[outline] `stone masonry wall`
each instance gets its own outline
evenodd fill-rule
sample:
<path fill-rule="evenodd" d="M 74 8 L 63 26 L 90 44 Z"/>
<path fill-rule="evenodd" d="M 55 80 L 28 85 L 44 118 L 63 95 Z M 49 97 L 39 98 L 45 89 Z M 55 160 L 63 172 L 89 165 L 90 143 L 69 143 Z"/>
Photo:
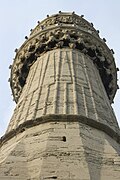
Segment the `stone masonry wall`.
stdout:
<path fill-rule="evenodd" d="M 55 122 L 43 123 L 37 126 L 30 128 L 19 134 L 5 143 L 1 149 L 0 158 L 0 179 L 3 180 L 18 180 L 51 180 L 55 179 L 62 180 L 120 180 L 120 147 L 118 143 L 105 133 L 84 124 L 77 122 L 68 122 L 63 122 L 66 115 L 64 115 L 60 122 Z"/>
<path fill-rule="evenodd" d="M 48 52 L 37 59 L 37 60 L 31 67 L 26 83 L 24 87 L 9 125 L 7 132 L 17 127 L 25 121 L 35 119 L 47 114 L 75 114 L 82 115 L 95 120 L 109 126 L 111 128 L 116 131 L 118 131 L 118 127 L 116 119 L 103 85 L 97 68 L 93 62 L 90 57 L 76 50 L 71 49 L 67 48 L 58 49 Z"/>

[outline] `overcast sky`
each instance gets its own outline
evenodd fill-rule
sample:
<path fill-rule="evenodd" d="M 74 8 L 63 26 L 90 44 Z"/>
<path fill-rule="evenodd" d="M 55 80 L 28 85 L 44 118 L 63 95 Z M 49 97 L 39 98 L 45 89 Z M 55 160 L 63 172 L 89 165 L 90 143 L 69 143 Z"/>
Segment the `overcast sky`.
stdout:
<path fill-rule="evenodd" d="M 84 14 L 86 19 L 94 24 L 95 28 L 100 30 L 100 35 L 103 39 L 104 36 L 107 40 L 107 44 L 109 47 L 114 49 L 115 53 L 115 58 L 117 67 L 120 67 L 120 43 L 119 45 L 120 39 L 120 0 L 1 0 L 0 3 L 0 136 L 3 135 L 6 129 L 14 110 L 15 104 L 12 99 L 11 92 L 8 81 L 10 74 L 9 65 L 12 64 L 14 56 L 15 56 L 14 49 L 20 47 L 24 41 L 24 37 L 30 33 L 30 29 L 35 27 L 37 25 L 37 21 L 46 18 L 47 14 L 51 15 L 56 13 L 60 10 L 70 12 L 75 11 L 79 15 Z M 113 107 L 118 120 L 120 125 L 120 91 L 118 90 L 115 98 Z M 118 71 L 118 80 L 120 76 L 120 74 Z M 117 83 L 120 84 L 120 82 Z"/>

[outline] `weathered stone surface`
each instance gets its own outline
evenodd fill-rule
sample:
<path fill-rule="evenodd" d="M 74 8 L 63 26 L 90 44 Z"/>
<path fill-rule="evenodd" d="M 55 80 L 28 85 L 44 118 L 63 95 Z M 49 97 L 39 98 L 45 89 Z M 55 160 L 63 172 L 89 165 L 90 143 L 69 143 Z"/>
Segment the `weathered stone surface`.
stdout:
<path fill-rule="evenodd" d="M 105 90 L 100 77 L 99 72 L 94 64 L 89 57 L 90 56 L 85 55 L 77 50 L 75 50 L 68 48 L 58 49 L 50 51 L 38 58 L 36 62 L 32 65 L 27 80 L 20 97 L 8 128 L 7 132 L 11 131 L 12 129 L 16 129 L 19 125 L 28 120 L 32 120 L 48 114 L 76 114 L 84 116 L 95 120 L 108 126 L 114 130 L 118 132 L 118 125 Z"/>
<path fill-rule="evenodd" d="M 0 179 L 6 179 L 4 180 L 15 179 L 22 179 L 26 180 L 28 179 L 35 180 L 40 179 L 40 180 L 44 179 L 77 180 L 115 180 L 119 180 L 120 176 L 120 156 L 119 158 L 120 150 L 120 146 L 118 143 L 105 133 L 84 124 L 78 122 L 74 122 L 74 118 L 72 122 L 51 122 L 42 124 L 28 129 L 22 133 L 19 134 L 15 137 L 10 140 L 1 148 L 0 159 Z M 64 115 L 61 121 L 63 121 L 66 115 Z M 63 140 L 65 136 L 66 140 Z"/>
<path fill-rule="evenodd" d="M 120 132 L 117 121 L 110 103 L 111 104 L 115 95 L 117 87 L 117 72 L 113 56 L 113 50 L 110 50 L 105 43 L 105 39 L 100 39 L 98 32 L 94 29 L 93 25 L 86 21 L 82 16 L 78 16 L 74 13 L 64 13 L 60 12 L 60 14 L 49 17 L 40 23 L 31 33 L 30 37 L 25 37 L 26 41 L 19 49 L 16 49 L 16 56 L 13 64 L 11 67 L 11 75 L 10 82 L 14 98 L 17 104 L 5 135 L 0 140 L 0 180 L 46 180 L 50 179 L 67 180 L 120 180 Z"/>

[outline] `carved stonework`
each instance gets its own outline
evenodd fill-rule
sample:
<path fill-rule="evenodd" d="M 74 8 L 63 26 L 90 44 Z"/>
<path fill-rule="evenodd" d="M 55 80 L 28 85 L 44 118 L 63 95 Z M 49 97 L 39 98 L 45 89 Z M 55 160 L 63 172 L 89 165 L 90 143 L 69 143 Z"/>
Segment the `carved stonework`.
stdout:
<path fill-rule="evenodd" d="M 61 38 L 62 46 L 66 43 L 71 47 L 60 48 L 55 49 L 39 55 L 39 52 L 37 55 L 37 61 L 31 66 L 29 74 L 27 75 L 27 71 L 29 64 L 26 69 L 26 75 L 22 69 L 19 70 L 21 74 L 20 77 L 27 76 L 27 79 L 18 102 L 12 118 L 9 125 L 7 132 L 17 128 L 21 124 L 30 120 L 36 119 L 42 116 L 52 114 L 78 114 L 88 118 L 96 120 L 97 122 L 101 122 L 116 131 L 116 123 L 115 118 L 113 112 L 109 113 L 110 110 L 109 101 L 99 74 L 97 62 L 95 67 L 94 63 L 96 56 L 91 61 L 91 57 L 88 53 L 90 48 L 93 49 L 94 54 L 97 54 L 97 49 L 89 43 L 85 45 L 86 42 L 79 38 L 79 43 L 74 37 L 71 41 L 67 41 L 72 38 L 71 37 L 70 33 L 66 32 Z M 53 32 L 47 42 L 49 48 L 53 46 L 52 42 L 56 44 L 57 38 L 53 36 Z M 108 68 L 105 72 L 108 79 L 111 73 Z M 81 50 L 76 49 L 77 46 L 81 48 Z M 112 84 L 109 84 L 109 88 L 112 88 Z M 54 45 L 53 48 L 57 48 Z M 18 86 L 19 84 L 22 82 L 18 82 Z"/>
<path fill-rule="evenodd" d="M 9 79 L 13 93 L 14 98 L 17 103 L 16 107 L 12 116 L 6 132 L 4 136 L 0 138 L 0 180 L 51 180 L 55 179 L 60 180 L 120 180 L 120 130 L 112 108 L 110 104 L 113 100 L 117 87 L 117 70 L 114 62 L 113 51 L 109 49 L 105 43 L 105 39 L 100 39 L 98 32 L 94 29 L 92 24 L 83 19 L 83 15 L 78 17 L 75 13 L 61 13 L 49 17 L 40 23 L 32 32 L 29 38 L 25 37 L 25 42 L 20 48 L 15 50 L 16 56 L 13 63 L 10 67 L 11 71 L 11 78 Z"/>
<path fill-rule="evenodd" d="M 90 57 L 90 58 L 98 68 L 99 72 L 108 96 L 111 102 L 112 102 L 116 92 L 117 88 L 116 68 L 113 57 L 112 53 L 103 40 L 100 39 L 98 35 L 96 36 L 97 33 L 93 27 L 87 21 L 80 17 L 74 14 L 68 14 L 68 15 L 63 13 L 56 16 L 52 16 L 46 19 L 41 23 L 33 30 L 31 35 L 29 39 L 25 41 L 21 48 L 17 51 L 14 63 L 12 67 L 11 76 L 10 80 L 14 98 L 17 103 L 20 96 L 22 89 L 24 85 L 31 66 L 37 59 L 42 54 L 48 51 L 58 48 L 63 48 L 68 47 L 73 49 L 77 49 L 81 52 Z M 91 28 L 94 33 L 89 32 Z M 40 29 L 41 25 L 45 29 Z M 45 27 L 49 27 L 46 30 Z M 84 23 L 84 28 L 82 27 Z"/>
<path fill-rule="evenodd" d="M 40 23 L 40 21 L 34 30 L 32 30 L 31 35 L 31 36 L 35 34 L 39 31 L 47 29 L 51 26 L 64 25 L 78 26 L 79 27 L 82 29 L 85 29 L 83 30 L 88 32 L 89 30 L 89 33 L 93 34 L 98 37 L 99 35 L 98 36 L 98 31 L 96 31 L 92 24 L 92 23 L 87 22 L 82 16 L 79 16 L 73 13 L 59 13 L 61 14 L 57 14 L 49 17 L 44 20 Z"/>

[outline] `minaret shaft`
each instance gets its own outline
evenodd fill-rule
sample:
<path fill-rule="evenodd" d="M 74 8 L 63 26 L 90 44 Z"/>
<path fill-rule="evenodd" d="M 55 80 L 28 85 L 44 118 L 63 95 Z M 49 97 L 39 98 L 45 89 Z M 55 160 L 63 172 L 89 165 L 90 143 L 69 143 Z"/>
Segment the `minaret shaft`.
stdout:
<path fill-rule="evenodd" d="M 120 180 L 120 133 L 117 121 L 111 106 L 117 89 L 117 71 L 112 53 L 103 40 L 99 37 L 98 32 L 94 29 L 93 25 L 86 21 L 83 16 L 79 16 L 74 13 L 61 13 L 48 17 L 43 21 L 32 31 L 30 36 L 20 48 L 19 50 L 16 50 L 16 56 L 11 69 L 11 74 L 10 83 L 14 99 L 17 104 L 5 135 L 0 140 L 0 180 L 51 180 L 55 179 L 62 180 Z"/>
<path fill-rule="evenodd" d="M 17 128 L 21 124 L 29 120 L 33 120 L 42 116 L 50 114 L 67 114 L 80 115 L 92 119 L 96 121 L 104 124 L 116 131 L 118 125 L 115 117 L 111 107 L 106 93 L 96 66 L 95 66 L 90 58 L 77 50 L 74 50 L 67 48 L 63 49 L 59 49 L 48 52 L 37 59 L 37 61 L 32 65 L 24 87 L 12 118 L 10 124 L 8 128 L 8 132 Z"/>

